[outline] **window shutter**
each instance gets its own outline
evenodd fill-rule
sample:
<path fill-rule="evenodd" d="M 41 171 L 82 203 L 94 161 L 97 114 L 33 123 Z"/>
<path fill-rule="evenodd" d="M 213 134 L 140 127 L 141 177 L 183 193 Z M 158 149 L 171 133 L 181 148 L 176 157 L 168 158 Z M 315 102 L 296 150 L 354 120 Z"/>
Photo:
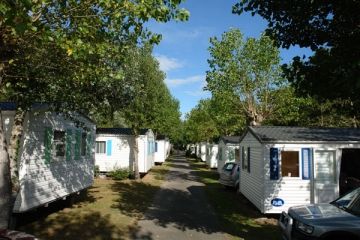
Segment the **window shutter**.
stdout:
<path fill-rule="evenodd" d="M 155 152 L 158 152 L 158 142 L 155 142 Z"/>
<path fill-rule="evenodd" d="M 310 148 L 303 148 L 302 151 L 302 179 L 305 180 L 310 180 L 311 178 L 311 161 Z"/>
<path fill-rule="evenodd" d="M 278 148 L 270 148 L 270 180 L 278 180 L 279 178 L 279 161 Z"/>
<path fill-rule="evenodd" d="M 80 159 L 81 145 L 81 130 L 76 130 L 76 137 L 75 141 L 76 139 L 75 146 L 75 158 L 73 159 L 78 160 Z"/>
<path fill-rule="evenodd" d="M 90 158 L 91 154 L 91 149 L 92 143 L 91 145 L 92 141 L 92 136 L 90 132 L 88 132 L 87 135 L 86 150 L 86 157 L 89 158 Z"/>
<path fill-rule="evenodd" d="M 229 161 L 234 161 L 235 159 L 234 148 L 233 147 L 229 147 Z"/>
<path fill-rule="evenodd" d="M 248 160 L 247 158 L 248 164 L 248 168 L 247 170 L 250 174 L 250 158 L 251 160 L 250 153 L 250 147 L 248 147 L 248 156 L 247 154 Z"/>
<path fill-rule="evenodd" d="M 241 151 L 242 149 L 242 158 L 241 156 L 242 164 L 242 170 L 246 169 L 245 168 L 245 148 L 243 145 Z"/>
<path fill-rule="evenodd" d="M 72 152 L 71 154 L 72 146 L 72 129 L 67 129 L 66 134 L 66 161 L 70 161 L 71 160 Z"/>
<path fill-rule="evenodd" d="M 111 156 L 112 152 L 112 140 L 107 140 L 107 156 Z"/>
<path fill-rule="evenodd" d="M 44 162 L 45 164 L 49 164 L 52 156 L 51 154 L 52 146 L 52 142 L 53 132 L 51 127 L 47 127 L 45 128 L 44 145 L 45 149 L 44 150 Z"/>
<path fill-rule="evenodd" d="M 219 152 L 219 160 L 222 161 L 222 147 L 220 147 Z"/>

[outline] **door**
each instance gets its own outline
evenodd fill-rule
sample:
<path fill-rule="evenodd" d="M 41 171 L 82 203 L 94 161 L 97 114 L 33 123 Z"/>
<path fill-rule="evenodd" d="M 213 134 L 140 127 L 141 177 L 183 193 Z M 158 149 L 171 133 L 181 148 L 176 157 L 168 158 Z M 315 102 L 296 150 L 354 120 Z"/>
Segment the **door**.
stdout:
<path fill-rule="evenodd" d="M 338 181 L 336 181 L 336 150 L 315 150 L 314 157 L 314 197 L 315 203 L 327 203 L 332 201 L 337 198 L 339 194 L 338 191 Z"/>

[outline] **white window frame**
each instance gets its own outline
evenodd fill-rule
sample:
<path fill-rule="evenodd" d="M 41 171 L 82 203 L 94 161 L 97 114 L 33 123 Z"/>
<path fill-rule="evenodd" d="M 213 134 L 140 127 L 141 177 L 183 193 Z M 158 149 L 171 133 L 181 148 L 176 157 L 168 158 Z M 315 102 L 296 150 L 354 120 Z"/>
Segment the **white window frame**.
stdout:
<path fill-rule="evenodd" d="M 107 153 L 106 144 L 107 144 L 105 140 L 103 141 L 96 141 L 95 144 L 95 153 L 98 154 L 105 154 Z M 101 148 L 99 144 L 100 144 L 103 143 L 103 147 L 104 145 L 103 149 Z M 103 150 L 103 152 L 100 151 Z"/>
<path fill-rule="evenodd" d="M 302 179 L 302 163 L 301 158 L 302 160 L 302 154 L 301 149 L 296 149 L 290 148 L 280 149 L 279 147 L 280 153 L 279 152 L 280 164 L 280 171 L 279 173 L 282 178 L 289 179 Z M 282 152 L 291 152 L 289 151 L 293 152 L 297 152 L 298 154 L 298 176 L 294 177 L 290 176 L 283 176 L 283 165 Z"/>

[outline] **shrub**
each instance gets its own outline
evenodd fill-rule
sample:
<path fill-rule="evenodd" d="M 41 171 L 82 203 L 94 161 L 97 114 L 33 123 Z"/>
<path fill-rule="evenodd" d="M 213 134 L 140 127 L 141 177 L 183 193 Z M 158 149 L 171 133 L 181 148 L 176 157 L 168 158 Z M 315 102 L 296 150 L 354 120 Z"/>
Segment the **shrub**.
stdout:
<path fill-rule="evenodd" d="M 119 180 L 128 179 L 131 173 L 131 172 L 129 167 L 120 167 L 116 165 L 114 165 L 112 170 L 108 171 L 107 174 L 110 177 L 116 180 Z"/>
<path fill-rule="evenodd" d="M 97 176 L 100 172 L 99 165 L 95 165 L 94 168 L 94 176 Z"/>

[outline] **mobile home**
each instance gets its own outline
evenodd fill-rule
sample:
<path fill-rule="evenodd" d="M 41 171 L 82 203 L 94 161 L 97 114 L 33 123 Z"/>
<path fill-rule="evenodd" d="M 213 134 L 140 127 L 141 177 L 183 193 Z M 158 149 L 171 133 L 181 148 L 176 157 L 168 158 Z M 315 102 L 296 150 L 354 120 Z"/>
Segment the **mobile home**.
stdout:
<path fill-rule="evenodd" d="M 100 173 L 104 173 L 119 168 L 128 167 L 132 170 L 134 170 L 133 161 L 134 163 L 134 149 L 135 137 L 130 128 L 99 128 L 96 130 L 95 155 L 95 164 L 99 166 Z M 138 139 L 138 146 L 139 150 L 138 155 L 138 164 L 140 173 L 146 173 L 154 166 L 155 152 L 154 136 L 151 129 L 144 129 L 140 131 L 140 135 Z"/>
<path fill-rule="evenodd" d="M 218 144 L 214 143 L 210 143 L 207 148 L 206 159 L 206 165 L 210 167 L 211 168 L 217 168 L 218 160 L 217 161 L 218 153 Z"/>
<path fill-rule="evenodd" d="M 161 164 L 165 161 L 168 156 L 169 150 L 169 138 L 164 135 L 158 135 L 156 140 L 155 143 L 155 161 L 154 159 L 155 164 Z"/>
<path fill-rule="evenodd" d="M 47 113 L 49 104 L 37 104 L 26 114 L 23 125 L 23 133 L 18 154 L 18 167 L 19 179 L 21 188 L 16 200 L 13 210 L 14 214 L 28 211 L 47 204 L 56 200 L 63 199 L 88 188 L 93 185 L 94 177 L 94 153 L 95 123 L 86 115 L 79 113 L 71 113 L 72 117 L 84 123 L 85 128 L 78 127 L 74 122 L 66 119 L 61 114 L 51 113 Z M 17 105 L 16 103 L 1 103 L 3 124 L 7 139 L 9 139 L 11 134 L 11 130 L 14 120 L 14 116 Z"/>
<path fill-rule="evenodd" d="M 239 161 L 239 142 L 240 136 L 222 136 L 219 141 L 218 148 L 218 157 L 217 170 L 220 174 L 220 172 L 222 168 L 227 162 L 231 162 L 235 161 L 235 162 Z"/>
<path fill-rule="evenodd" d="M 300 127 L 274 127 L 256 126 L 247 128 L 239 143 L 241 164 L 239 191 L 246 197 L 263 213 L 269 214 L 280 213 L 295 205 L 330 202 L 349 189 L 349 177 L 360 179 L 360 129 L 340 128 Z"/>
<path fill-rule="evenodd" d="M 207 161 L 206 160 L 206 150 L 208 143 L 205 141 L 204 141 L 200 143 L 200 157 L 203 162 Z"/>

